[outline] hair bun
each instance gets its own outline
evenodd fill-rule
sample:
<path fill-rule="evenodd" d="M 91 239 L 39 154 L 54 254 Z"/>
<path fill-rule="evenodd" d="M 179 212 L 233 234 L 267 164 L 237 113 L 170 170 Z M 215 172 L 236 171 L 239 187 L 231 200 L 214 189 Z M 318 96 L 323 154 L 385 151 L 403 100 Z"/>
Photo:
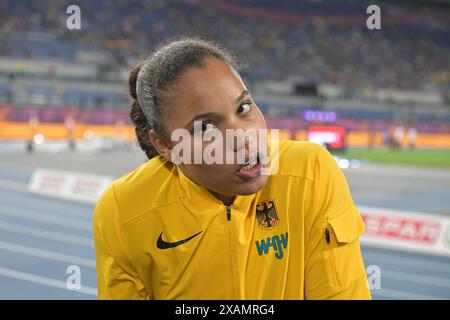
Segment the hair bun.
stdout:
<path fill-rule="evenodd" d="M 129 83 L 129 92 L 132 98 L 136 100 L 137 102 L 137 89 L 136 91 L 137 78 L 140 70 L 143 64 L 143 62 L 141 62 L 133 66 L 132 70 L 130 71 L 128 85 Z"/>

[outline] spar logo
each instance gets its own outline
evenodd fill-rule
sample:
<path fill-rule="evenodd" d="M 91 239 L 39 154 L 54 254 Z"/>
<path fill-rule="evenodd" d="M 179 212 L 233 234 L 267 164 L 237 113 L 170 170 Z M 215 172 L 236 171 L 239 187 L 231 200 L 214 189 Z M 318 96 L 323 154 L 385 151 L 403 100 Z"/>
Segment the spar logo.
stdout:
<path fill-rule="evenodd" d="M 258 253 L 260 256 L 264 254 L 268 254 L 271 248 L 272 248 L 274 252 L 277 259 L 282 259 L 284 254 L 283 253 L 283 249 L 287 249 L 288 239 L 288 232 L 283 233 L 285 234 L 275 235 L 255 242 Z"/>
<path fill-rule="evenodd" d="M 389 238 L 394 240 L 407 241 L 425 244 L 426 245 L 435 245 L 439 240 L 441 229 L 441 223 L 437 221 L 416 219 L 407 217 L 397 217 L 390 215 L 384 215 L 372 214 L 364 212 L 360 212 L 366 227 L 366 235 L 382 238 Z"/>

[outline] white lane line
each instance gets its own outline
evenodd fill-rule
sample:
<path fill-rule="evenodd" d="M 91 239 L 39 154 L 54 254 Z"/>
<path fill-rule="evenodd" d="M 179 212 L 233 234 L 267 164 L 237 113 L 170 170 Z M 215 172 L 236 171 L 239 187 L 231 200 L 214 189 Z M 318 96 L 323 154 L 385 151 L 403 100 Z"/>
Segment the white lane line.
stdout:
<path fill-rule="evenodd" d="M 382 268 L 381 273 L 381 279 L 388 278 L 394 280 L 400 281 L 425 285 L 442 287 L 446 288 L 450 288 L 450 280 L 445 278 L 429 276 L 409 273 L 392 271 L 388 270 L 383 270 Z"/>
<path fill-rule="evenodd" d="M 27 236 L 31 236 L 53 240 L 60 242 L 69 243 L 93 248 L 93 240 L 89 238 L 79 237 L 80 236 L 69 235 L 65 233 L 56 232 L 38 228 L 33 227 L 29 227 L 17 224 L 6 222 L 0 221 L 0 230 L 22 234 Z"/>
<path fill-rule="evenodd" d="M 450 273 L 450 258 L 448 264 L 440 262 L 436 262 L 423 259 L 419 259 L 399 257 L 390 255 L 379 254 L 375 254 L 369 253 L 371 254 L 363 254 L 364 260 L 370 260 L 370 262 L 380 263 L 384 263 L 392 265 L 408 267 L 441 272 L 446 272 Z"/>
<path fill-rule="evenodd" d="M 58 217 L 54 215 L 50 215 L 45 213 L 40 213 L 36 211 L 31 211 L 0 205 L 0 215 L 6 215 L 35 221 L 44 222 L 57 225 L 83 230 L 92 231 L 92 222 L 82 221 L 75 219 L 62 217 Z M 13 211 L 15 212 L 8 212 Z"/>
<path fill-rule="evenodd" d="M 394 299 L 405 300 L 448 300 L 446 298 L 427 295 L 412 293 L 408 292 L 389 289 L 382 289 L 380 290 L 376 290 L 372 291 L 372 296 L 377 296 Z"/>
<path fill-rule="evenodd" d="M 95 296 L 97 296 L 97 288 L 81 285 L 81 289 L 71 289 L 67 288 L 65 281 L 49 278 L 33 274 L 27 273 L 5 268 L 0 267 L 0 276 L 21 280 L 46 286 L 58 288 L 68 290 L 73 292 L 85 294 Z M 44 299 L 46 297 L 41 297 Z"/>
<path fill-rule="evenodd" d="M 52 251 L 37 248 L 28 246 L 21 245 L 9 242 L 0 241 L 0 250 L 2 250 L 22 254 L 42 258 L 50 260 L 83 266 L 93 268 L 95 268 L 95 260 L 80 257 L 66 254 L 59 253 Z"/>
<path fill-rule="evenodd" d="M 74 217 L 87 218 L 91 218 L 93 213 L 94 207 L 80 207 L 82 211 L 73 208 L 73 204 L 69 202 L 66 204 L 61 204 L 55 203 L 54 198 L 48 198 L 44 199 L 36 198 L 29 198 L 38 194 L 31 193 L 22 196 L 15 194 L 0 194 L 0 199 L 4 202 L 11 202 L 15 205 L 18 204 L 26 206 L 25 210 L 26 209 L 33 209 L 36 207 L 43 207 L 47 208 L 51 212 L 58 215 L 69 215 Z M 0 192 L 2 188 L 0 185 Z M 2 205 L 6 205 L 5 203 Z"/>

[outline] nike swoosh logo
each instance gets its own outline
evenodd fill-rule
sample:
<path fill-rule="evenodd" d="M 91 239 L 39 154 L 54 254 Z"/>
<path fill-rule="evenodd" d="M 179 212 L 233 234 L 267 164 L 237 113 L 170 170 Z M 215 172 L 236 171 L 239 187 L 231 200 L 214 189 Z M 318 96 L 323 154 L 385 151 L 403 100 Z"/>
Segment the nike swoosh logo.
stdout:
<path fill-rule="evenodd" d="M 160 249 L 166 249 L 176 247 L 187 242 L 198 235 L 204 231 L 201 231 L 185 239 L 175 242 L 167 242 L 162 239 L 162 235 L 163 233 L 162 231 L 157 241 L 157 247 Z"/>

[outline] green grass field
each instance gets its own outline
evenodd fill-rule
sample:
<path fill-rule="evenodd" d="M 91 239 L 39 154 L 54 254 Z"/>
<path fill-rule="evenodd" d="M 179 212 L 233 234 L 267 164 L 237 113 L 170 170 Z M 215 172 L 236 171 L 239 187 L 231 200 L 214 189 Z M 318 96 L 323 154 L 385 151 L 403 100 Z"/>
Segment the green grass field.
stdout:
<path fill-rule="evenodd" d="M 421 149 L 411 150 L 407 149 L 399 150 L 374 149 L 358 148 L 354 148 L 341 152 L 332 152 L 337 156 L 348 158 L 366 159 L 370 162 L 391 164 L 406 165 L 420 166 L 437 167 L 450 168 L 450 150 L 438 149 Z"/>

